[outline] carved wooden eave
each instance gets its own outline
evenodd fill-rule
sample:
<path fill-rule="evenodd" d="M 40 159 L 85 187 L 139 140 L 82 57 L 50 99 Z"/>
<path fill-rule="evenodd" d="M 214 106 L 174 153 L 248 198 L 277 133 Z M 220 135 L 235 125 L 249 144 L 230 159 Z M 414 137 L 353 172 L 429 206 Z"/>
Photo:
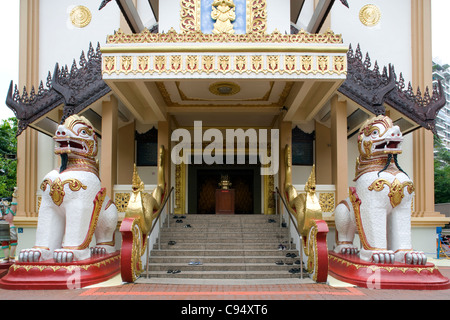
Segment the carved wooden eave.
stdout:
<path fill-rule="evenodd" d="M 405 82 L 401 73 L 398 81 L 392 64 L 389 68 L 385 67 L 381 73 L 376 61 L 373 70 L 369 55 L 367 53 L 364 61 L 359 44 L 355 52 L 350 46 L 347 56 L 347 61 L 348 67 L 347 74 L 347 78 L 338 90 L 342 94 L 349 98 L 374 115 L 386 114 L 386 107 L 390 107 L 414 122 L 418 125 L 436 133 L 435 124 L 435 119 L 440 109 L 446 105 L 445 94 L 441 83 L 434 87 L 431 97 L 427 87 L 423 96 L 419 88 L 415 94 L 410 83 L 405 91 Z"/>
<path fill-rule="evenodd" d="M 25 129 L 41 119 L 62 105 L 63 107 L 61 123 L 71 115 L 80 113 L 87 107 L 111 92 L 111 90 L 102 78 L 102 58 L 100 50 L 100 44 L 95 51 L 91 43 L 86 59 L 84 52 L 81 55 L 78 67 L 74 59 L 70 72 L 67 66 L 61 68 L 56 64 L 53 76 L 49 73 L 45 88 L 41 80 L 37 93 L 33 86 L 28 94 L 26 86 L 20 96 L 18 88 L 11 82 L 6 101 L 6 105 L 13 111 L 19 121 L 17 135 L 20 135 Z"/>
<path fill-rule="evenodd" d="M 86 58 L 83 52 L 79 62 L 79 67 L 74 63 L 70 71 L 67 66 L 60 68 L 57 63 L 53 76 L 49 73 L 45 86 L 41 81 L 37 91 L 33 87 L 29 92 L 25 87 L 21 96 L 16 86 L 11 83 L 6 100 L 6 104 L 15 114 L 19 121 L 18 130 L 18 135 L 30 126 L 35 127 L 36 123 L 47 117 L 53 111 L 62 109 L 62 122 L 70 115 L 79 113 L 99 99 L 111 93 L 111 89 L 102 78 L 104 71 L 102 67 L 102 56 L 99 45 L 95 51 L 91 44 Z M 443 89 L 441 83 L 434 87 L 431 96 L 428 87 L 423 96 L 419 90 L 415 95 L 410 83 L 407 87 L 401 74 L 398 81 L 393 66 L 383 68 L 381 74 L 377 62 L 373 69 L 368 55 L 363 59 L 359 45 L 355 53 L 351 47 L 347 54 L 347 74 L 346 79 L 339 88 L 338 92 L 355 102 L 369 113 L 377 115 L 386 113 L 386 107 L 394 110 L 419 126 L 435 132 L 435 119 L 439 111 L 446 103 Z M 52 134 L 50 129 L 47 133 Z"/>

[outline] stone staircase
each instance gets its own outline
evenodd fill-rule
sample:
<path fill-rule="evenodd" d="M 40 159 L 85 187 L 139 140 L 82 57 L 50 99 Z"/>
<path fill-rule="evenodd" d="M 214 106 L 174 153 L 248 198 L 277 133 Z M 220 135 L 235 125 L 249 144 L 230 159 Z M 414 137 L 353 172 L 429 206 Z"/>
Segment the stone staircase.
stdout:
<path fill-rule="evenodd" d="M 221 279 L 277 279 L 300 278 L 300 271 L 299 257 L 286 257 L 286 254 L 298 255 L 298 251 L 293 244 L 289 251 L 288 228 L 280 228 L 279 217 L 262 215 L 186 215 L 182 220 L 171 215 L 170 220 L 170 227 L 165 223 L 161 233 L 161 250 L 155 245 L 150 254 L 149 278 Z M 279 249 L 280 244 L 285 246 L 284 250 Z M 302 277 L 307 277 L 305 270 Z M 275 262 L 283 261 L 282 265 Z M 146 278 L 146 272 L 141 277 Z"/>

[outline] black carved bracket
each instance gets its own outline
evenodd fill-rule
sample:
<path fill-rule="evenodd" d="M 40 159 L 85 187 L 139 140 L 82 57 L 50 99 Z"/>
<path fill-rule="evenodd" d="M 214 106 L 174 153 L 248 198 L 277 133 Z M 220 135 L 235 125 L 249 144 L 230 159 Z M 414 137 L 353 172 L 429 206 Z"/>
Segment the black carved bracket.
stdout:
<path fill-rule="evenodd" d="M 397 89 L 388 93 L 386 97 L 386 103 L 423 127 L 431 131 L 435 134 L 437 134 L 435 126 L 435 120 L 439 112 L 446 104 L 446 100 L 443 85 L 439 80 L 437 86 L 433 86 L 433 91 L 430 97 L 429 88 L 427 87 L 423 96 L 422 95 L 419 87 L 415 95 L 410 82 L 408 85 L 408 89 L 404 91 L 405 85 L 402 75 L 400 75 L 400 79 L 397 83 Z"/>
<path fill-rule="evenodd" d="M 376 62 L 373 70 L 371 69 L 371 63 L 369 55 L 367 53 L 364 61 L 363 62 L 361 51 L 359 45 L 354 55 L 351 45 L 347 56 L 348 72 L 346 81 L 341 86 L 338 91 L 345 95 L 375 115 L 385 114 L 385 109 L 383 105 L 385 95 L 396 87 L 395 76 L 392 66 L 389 66 L 389 73 L 385 66 L 381 75 L 379 71 L 378 63 Z"/>
<path fill-rule="evenodd" d="M 346 81 L 342 84 L 338 91 L 353 100 L 367 110 L 375 115 L 382 115 L 386 114 L 385 103 L 421 126 L 436 133 L 435 128 L 435 121 L 437 114 L 441 108 L 445 106 L 446 102 L 441 82 L 433 88 L 433 93 L 431 98 L 427 87 L 423 97 L 419 88 L 415 95 L 409 82 L 408 90 L 404 90 L 405 86 L 402 73 L 398 81 L 393 66 L 389 64 L 389 71 L 385 66 L 381 74 L 376 61 L 373 70 L 369 55 L 367 53 L 364 60 L 359 45 L 354 53 L 351 45 L 347 55 L 348 63 L 348 73 Z"/>
<path fill-rule="evenodd" d="M 71 115 L 76 114 L 82 111 L 87 107 L 102 97 L 108 94 L 111 90 L 107 84 L 102 80 L 102 58 L 99 43 L 95 51 L 91 43 L 87 56 L 82 52 L 78 67 L 74 59 L 70 72 L 67 66 L 61 68 L 56 64 L 53 76 L 49 73 L 47 79 L 46 88 L 41 81 L 37 94 L 33 86 L 29 94 L 25 87 L 21 97 L 16 84 L 13 92 L 13 82 L 11 82 L 6 101 L 6 105 L 14 112 L 19 122 L 17 135 L 19 135 L 31 124 L 60 105 L 64 105 L 62 122 Z"/>

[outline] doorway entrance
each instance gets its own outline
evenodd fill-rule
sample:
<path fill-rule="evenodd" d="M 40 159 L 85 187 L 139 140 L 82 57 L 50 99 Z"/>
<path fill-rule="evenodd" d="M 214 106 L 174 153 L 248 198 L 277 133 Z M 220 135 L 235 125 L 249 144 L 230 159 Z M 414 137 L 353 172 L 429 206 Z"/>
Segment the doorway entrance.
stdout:
<path fill-rule="evenodd" d="M 188 169 L 188 214 L 215 214 L 216 197 L 215 195 L 216 191 L 219 187 L 218 185 L 221 180 L 221 175 L 227 175 L 232 184 L 231 188 L 235 190 L 235 214 L 261 214 L 261 186 L 260 165 L 190 165 Z"/>

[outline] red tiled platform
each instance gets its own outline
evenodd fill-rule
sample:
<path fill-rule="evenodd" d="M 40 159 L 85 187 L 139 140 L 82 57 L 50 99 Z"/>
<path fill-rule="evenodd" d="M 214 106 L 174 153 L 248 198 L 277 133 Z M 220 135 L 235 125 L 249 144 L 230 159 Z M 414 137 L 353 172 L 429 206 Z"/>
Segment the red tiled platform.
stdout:
<path fill-rule="evenodd" d="M 377 290 L 353 287 L 333 287 L 326 284 L 302 284 L 252 285 L 202 285 L 180 284 L 124 284 L 110 287 L 100 287 L 71 290 L 0 290 L 0 298 L 5 298 L 9 300 L 162 300 L 177 300 L 186 302 L 208 300 L 272 300 L 276 301 L 285 300 L 450 300 L 450 290 L 384 290 Z M 440 267 L 439 269 L 444 276 L 450 276 L 450 267 Z"/>

